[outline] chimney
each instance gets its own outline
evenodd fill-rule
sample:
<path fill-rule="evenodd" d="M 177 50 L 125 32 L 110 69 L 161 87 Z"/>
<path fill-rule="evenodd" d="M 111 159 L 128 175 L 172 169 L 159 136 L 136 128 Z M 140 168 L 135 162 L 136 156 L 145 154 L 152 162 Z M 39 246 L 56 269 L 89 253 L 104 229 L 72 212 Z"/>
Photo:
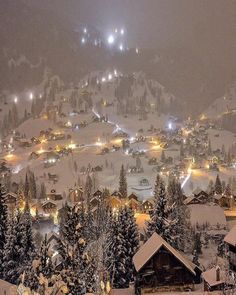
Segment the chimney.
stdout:
<path fill-rule="evenodd" d="M 220 267 L 218 266 L 216 266 L 216 281 L 220 281 Z"/>

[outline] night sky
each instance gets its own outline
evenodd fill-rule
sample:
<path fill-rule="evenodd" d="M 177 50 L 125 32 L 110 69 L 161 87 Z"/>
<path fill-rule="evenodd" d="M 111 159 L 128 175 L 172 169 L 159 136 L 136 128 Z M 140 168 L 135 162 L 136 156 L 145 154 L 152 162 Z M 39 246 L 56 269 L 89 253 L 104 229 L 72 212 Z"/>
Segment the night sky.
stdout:
<path fill-rule="evenodd" d="M 37 5 L 45 5 L 50 7 L 64 17 L 69 17 L 75 24 L 86 23 L 94 26 L 99 29 L 105 34 L 112 28 L 116 26 L 125 27 L 127 30 L 128 45 L 132 47 L 136 46 L 150 48 L 158 48 L 168 46 L 184 46 L 193 47 L 201 45 L 202 49 L 213 50 L 217 47 L 217 50 L 229 50 L 229 48 L 236 47 L 235 43 L 236 29 L 236 0 L 132 0 L 43 0 Z"/>

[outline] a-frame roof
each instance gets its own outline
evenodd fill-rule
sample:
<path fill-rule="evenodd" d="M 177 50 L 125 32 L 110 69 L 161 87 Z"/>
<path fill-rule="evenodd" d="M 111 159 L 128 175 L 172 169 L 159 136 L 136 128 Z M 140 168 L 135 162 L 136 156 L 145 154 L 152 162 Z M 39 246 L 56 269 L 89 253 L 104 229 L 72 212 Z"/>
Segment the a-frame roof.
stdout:
<path fill-rule="evenodd" d="M 147 241 L 138 251 L 133 257 L 133 261 L 136 271 L 139 272 L 144 265 L 159 251 L 161 247 L 165 248 L 175 256 L 189 271 L 195 275 L 196 275 L 195 271 L 194 270 L 193 264 L 189 261 L 169 244 L 160 236 L 156 233 L 154 233 Z"/>

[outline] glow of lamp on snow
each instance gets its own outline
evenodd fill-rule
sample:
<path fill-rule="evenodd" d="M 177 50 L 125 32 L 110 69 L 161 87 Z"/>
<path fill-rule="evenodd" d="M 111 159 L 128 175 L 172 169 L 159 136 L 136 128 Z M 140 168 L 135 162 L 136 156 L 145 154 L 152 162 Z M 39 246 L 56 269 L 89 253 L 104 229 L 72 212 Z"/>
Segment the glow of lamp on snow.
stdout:
<path fill-rule="evenodd" d="M 109 35 L 107 40 L 109 45 L 110 45 L 114 44 L 115 40 L 114 36 L 113 35 Z"/>
<path fill-rule="evenodd" d="M 118 29 L 116 27 L 115 31 L 116 35 L 118 33 Z"/>
<path fill-rule="evenodd" d="M 77 148 L 76 147 L 76 144 L 74 143 L 70 143 L 68 146 L 68 148 L 73 149 Z"/>
<path fill-rule="evenodd" d="M 111 79 L 112 81 L 112 76 L 113 78 L 112 74 L 109 74 L 108 77 L 109 82 Z"/>
<path fill-rule="evenodd" d="M 123 44 L 120 44 L 119 46 L 119 50 L 122 51 L 124 50 Z"/>
<path fill-rule="evenodd" d="M 47 139 L 46 138 L 42 138 L 40 141 L 40 143 L 46 143 L 47 141 Z"/>
<path fill-rule="evenodd" d="M 43 150 L 42 146 L 38 152 L 38 154 L 42 154 L 46 151 L 44 150 Z"/>
<path fill-rule="evenodd" d="M 33 96 L 34 98 L 32 91 L 29 95 L 30 100 L 33 100 Z"/>
<path fill-rule="evenodd" d="M 81 41 L 82 44 L 85 44 L 86 41 L 85 38 L 82 38 Z"/>
<path fill-rule="evenodd" d="M 206 120 L 207 118 L 205 114 L 203 114 L 200 116 L 200 120 Z"/>
<path fill-rule="evenodd" d="M 188 169 L 188 174 L 184 180 L 181 185 L 181 188 L 183 188 L 190 178 L 192 173 L 192 170 L 190 166 Z"/>
<path fill-rule="evenodd" d="M 117 70 L 115 68 L 114 72 L 114 75 L 117 76 Z"/>
<path fill-rule="evenodd" d="M 136 51 L 136 55 L 137 54 L 139 53 L 139 49 L 137 47 L 135 51 Z"/>
<path fill-rule="evenodd" d="M 87 32 L 87 28 L 84 28 L 83 31 L 85 35 Z"/>
<path fill-rule="evenodd" d="M 42 94 L 40 94 L 39 96 L 40 100 L 42 98 Z"/>
<path fill-rule="evenodd" d="M 65 125 L 67 126 L 65 127 L 72 127 L 72 123 L 69 121 L 68 122 L 67 121 Z"/>
<path fill-rule="evenodd" d="M 19 97 L 15 96 L 14 101 L 15 104 L 17 104 L 18 100 L 18 98 Z"/>
<path fill-rule="evenodd" d="M 156 150 L 161 148 L 160 145 L 154 145 L 152 148 L 152 150 Z"/>
<path fill-rule="evenodd" d="M 106 78 L 104 77 L 102 77 L 102 82 L 106 82 Z"/>
<path fill-rule="evenodd" d="M 121 29 L 120 32 L 121 35 L 124 35 L 124 29 Z"/>

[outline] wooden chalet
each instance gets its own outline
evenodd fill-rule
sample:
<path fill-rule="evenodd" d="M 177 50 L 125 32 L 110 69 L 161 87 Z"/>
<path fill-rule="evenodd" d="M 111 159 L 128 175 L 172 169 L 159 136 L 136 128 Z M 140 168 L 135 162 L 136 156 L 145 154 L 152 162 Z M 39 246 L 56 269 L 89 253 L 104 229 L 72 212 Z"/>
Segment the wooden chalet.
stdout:
<path fill-rule="evenodd" d="M 226 283 L 223 274 L 222 275 L 219 266 L 217 266 L 202 273 L 202 277 L 204 282 L 204 291 L 208 292 L 215 291 L 219 291 L 224 289 Z"/>
<path fill-rule="evenodd" d="M 154 198 L 150 198 L 146 200 L 142 203 L 141 207 L 141 211 L 144 213 L 149 214 L 153 211 L 154 203 Z"/>
<path fill-rule="evenodd" d="M 224 240 L 224 241 L 227 245 L 229 250 L 229 257 L 228 255 L 230 269 L 235 272 L 236 272 L 236 224 L 225 237 Z"/>
<path fill-rule="evenodd" d="M 210 197 L 209 197 L 208 193 L 207 193 L 199 188 L 197 188 L 193 191 L 193 195 L 188 197 L 184 200 L 185 205 L 201 204 L 205 204 L 209 202 L 210 201 Z"/>
<path fill-rule="evenodd" d="M 209 201 L 209 197 L 208 193 L 203 190 L 199 189 L 201 188 L 197 188 L 193 191 L 193 195 L 196 202 L 195 204 L 205 204 Z"/>
<path fill-rule="evenodd" d="M 141 204 L 140 201 L 139 201 L 137 196 L 133 193 L 128 196 L 128 200 L 127 202 L 129 207 L 135 212 L 139 211 L 140 209 Z"/>
<path fill-rule="evenodd" d="M 160 236 L 158 234 L 154 233 L 142 247 L 138 251 L 133 257 L 133 261 L 135 269 L 135 294 L 138 295 L 142 294 L 168 291 L 176 291 L 193 290 L 195 281 L 197 280 L 196 266 L 182 255 L 181 253 L 177 251 Z"/>
<path fill-rule="evenodd" d="M 68 200 L 73 204 L 80 203 L 78 202 L 82 202 L 84 201 L 83 194 L 84 193 L 82 188 L 78 188 L 74 189 L 70 189 L 69 192 Z"/>
<path fill-rule="evenodd" d="M 107 196 L 106 201 L 108 206 L 114 211 L 119 210 L 122 206 L 123 203 L 121 199 L 115 196 L 112 196 L 112 195 L 108 197 Z"/>
<path fill-rule="evenodd" d="M 50 191 L 51 192 L 47 194 L 47 198 L 48 198 L 53 201 L 59 201 L 63 199 L 63 198 L 62 194 L 58 193 L 57 193 L 55 189 L 53 189 Z"/>
<path fill-rule="evenodd" d="M 43 210 L 45 214 L 52 214 L 56 212 L 57 210 L 57 206 L 54 202 L 50 201 L 45 201 L 42 205 L 42 210 Z"/>

